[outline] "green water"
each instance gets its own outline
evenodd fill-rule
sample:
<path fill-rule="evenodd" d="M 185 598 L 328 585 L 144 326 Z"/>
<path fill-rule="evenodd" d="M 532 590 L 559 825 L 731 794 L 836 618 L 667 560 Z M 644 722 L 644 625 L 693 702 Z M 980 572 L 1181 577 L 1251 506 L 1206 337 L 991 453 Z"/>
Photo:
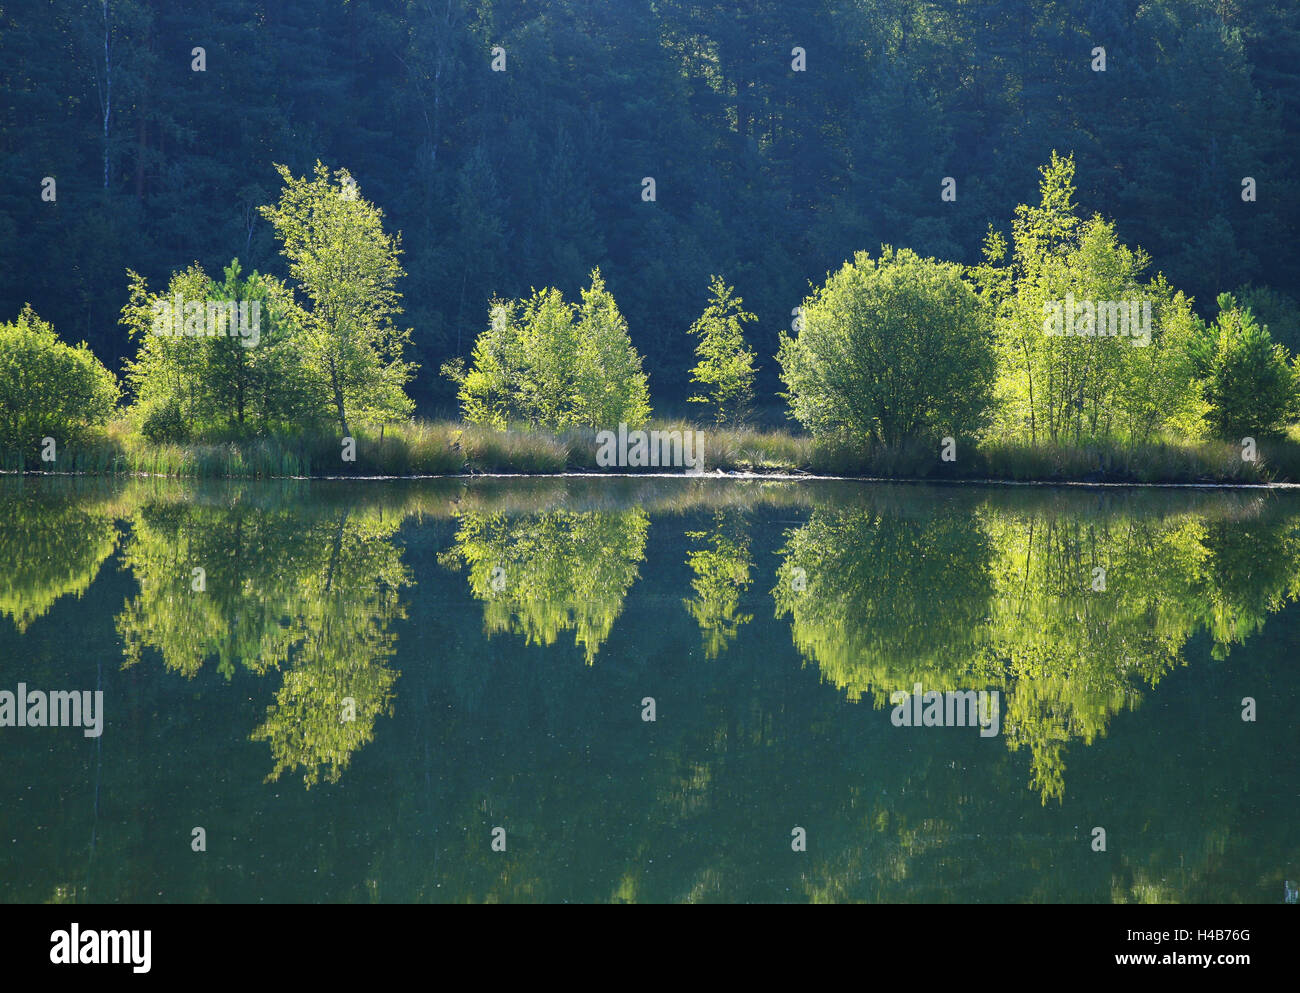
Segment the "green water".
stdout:
<path fill-rule="evenodd" d="M 1300 878 L 1300 734 L 1300 497 L 1278 493 L 938 487 L 684 479 L 190 484 L 157 480 L 0 479 L 0 690 L 102 690 L 105 728 L 97 739 L 69 727 L 0 727 L 0 901 L 600 901 L 1282 902 Z M 890 694 L 922 688 L 998 692 L 998 728 L 895 726 Z"/>

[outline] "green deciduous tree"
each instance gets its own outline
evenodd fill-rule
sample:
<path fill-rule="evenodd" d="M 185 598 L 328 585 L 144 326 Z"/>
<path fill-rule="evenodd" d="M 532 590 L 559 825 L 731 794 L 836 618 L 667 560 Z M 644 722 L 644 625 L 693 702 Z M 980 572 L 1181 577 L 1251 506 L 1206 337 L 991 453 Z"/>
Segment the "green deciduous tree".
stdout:
<path fill-rule="evenodd" d="M 691 372 L 691 381 L 703 387 L 708 395 L 694 395 L 689 398 L 690 402 L 708 403 L 714 406 L 715 418 L 718 424 L 743 420 L 752 405 L 755 370 L 754 363 L 755 353 L 745 342 L 743 324 L 756 319 L 754 315 L 744 310 L 742 298 L 732 295 L 734 290 L 720 276 L 711 277 L 709 302 L 700 318 L 688 329 L 688 333 L 699 338 L 695 350 L 698 362 Z"/>
<path fill-rule="evenodd" d="M 1283 345 L 1293 354 L 1300 354 L 1300 305 L 1293 297 L 1266 286 L 1255 286 L 1248 284 L 1233 291 L 1234 298 L 1240 307 L 1250 309 L 1259 324 L 1266 330 L 1274 341 Z"/>
<path fill-rule="evenodd" d="M 391 236 L 383 230 L 383 211 L 361 197 L 357 185 L 346 170 L 338 170 L 332 182 L 328 168 L 318 161 L 312 177 L 295 178 L 285 165 L 275 166 L 285 184 L 277 204 L 260 208 L 282 242 L 291 273 L 310 302 L 303 319 L 302 357 L 309 374 L 324 386 L 344 436 L 351 434 L 349 417 L 380 424 L 410 415 L 414 406 L 404 390 L 416 367 L 402 358 L 411 332 L 394 327 L 393 317 L 402 312 L 396 283 L 404 274 L 398 261 L 401 235 Z"/>
<path fill-rule="evenodd" d="M 940 431 L 971 435 L 985 426 L 996 364 L 988 309 L 963 278 L 960 265 L 922 258 L 912 251 L 884 246 L 878 259 L 860 251 L 803 303 L 803 328 L 795 338 L 782 333 L 778 358 L 794 417 L 816 434 L 841 432 L 890 444 Z"/>
<path fill-rule="evenodd" d="M 991 230 L 985 242 L 985 264 L 971 271 L 995 310 L 998 348 L 998 431 L 1009 436 L 1057 441 L 1116 436 L 1145 441 L 1168 427 L 1194 432 L 1199 409 L 1186 347 L 1195 333 L 1189 300 L 1160 277 L 1146 284 L 1140 279 L 1151 261 L 1143 251 L 1120 244 L 1113 225 L 1097 215 L 1086 221 L 1079 217 L 1074 200 L 1074 159 L 1054 154 L 1041 170 L 1040 203 L 1016 207 L 1009 256 L 1007 241 Z"/>
<path fill-rule="evenodd" d="M 0 448 L 21 451 L 34 451 L 45 437 L 53 437 L 61 445 L 83 438 L 87 431 L 106 422 L 113 412 L 120 394 L 115 376 L 94 356 L 85 342 L 73 347 L 59 339 L 51 324 L 40 319 L 30 306 L 25 306 L 14 322 L 0 323 Z"/>
<path fill-rule="evenodd" d="M 173 275 L 164 294 L 151 294 L 143 277 L 128 269 L 130 297 L 120 319 L 140 345 L 134 359 L 127 362 L 126 378 L 136 397 L 132 408 L 146 436 L 156 441 L 179 441 L 213 431 L 242 435 L 282 428 L 325 415 L 325 393 L 308 376 L 301 361 L 302 314 L 283 281 L 254 272 L 242 279 L 239 260 L 232 260 L 220 282 L 212 279 L 197 264 Z"/>
<path fill-rule="evenodd" d="M 1226 293 L 1218 296 L 1219 315 L 1205 331 L 1196 351 L 1198 367 L 1204 378 L 1202 388 L 1209 408 L 1205 416 L 1213 431 L 1224 438 L 1251 435 L 1267 436 L 1279 434 L 1288 422 L 1300 414 L 1300 365 L 1289 363 L 1286 347 L 1273 342 L 1267 329 L 1259 325 L 1250 309 L 1238 306 L 1233 296 Z"/>
<path fill-rule="evenodd" d="M 472 366 L 467 372 L 450 365 L 443 370 L 459 383 L 463 414 L 468 421 L 504 428 L 519 423 L 558 429 L 643 424 L 650 416 L 648 381 L 641 369 L 641 358 L 631 344 L 626 323 L 597 269 L 592 271 L 590 287 L 583 290 L 580 304 L 566 303 L 559 289 L 545 288 L 522 300 L 492 301 L 489 327 L 476 339 Z"/>

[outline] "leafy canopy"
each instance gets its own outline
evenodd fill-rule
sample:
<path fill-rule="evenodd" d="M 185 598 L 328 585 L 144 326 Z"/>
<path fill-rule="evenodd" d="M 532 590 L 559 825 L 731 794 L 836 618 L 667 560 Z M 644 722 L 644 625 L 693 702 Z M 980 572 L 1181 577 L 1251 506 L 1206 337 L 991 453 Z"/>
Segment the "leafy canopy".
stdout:
<path fill-rule="evenodd" d="M 73 347 L 62 341 L 49 323 L 40 319 L 30 305 L 25 305 L 14 322 L 0 323 L 0 448 L 26 452 L 36 451 L 44 437 L 53 437 L 59 445 L 82 439 L 92 428 L 105 424 L 115 409 L 120 393 L 116 377 L 95 357 L 85 342 Z"/>
<path fill-rule="evenodd" d="M 648 380 L 616 303 L 596 268 L 578 304 L 567 303 L 557 288 L 536 290 L 524 300 L 492 301 L 489 326 L 475 341 L 471 367 L 467 372 L 457 364 L 444 365 L 444 373 L 460 384 L 459 396 L 466 421 L 504 428 L 519 423 L 560 430 L 575 427 L 614 427 L 624 422 L 635 428 L 650 418 Z"/>
<path fill-rule="evenodd" d="M 1202 388 L 1208 407 L 1205 417 L 1213 432 L 1221 437 L 1272 436 L 1280 434 L 1288 422 L 1300 415 L 1300 364 L 1289 362 L 1286 347 L 1272 341 L 1269 331 L 1257 322 L 1251 309 L 1238 305 L 1233 295 L 1225 293 L 1218 296 L 1219 315 L 1206 330 L 1195 352 L 1198 369 L 1203 377 Z"/>
<path fill-rule="evenodd" d="M 877 259 L 861 251 L 808 297 L 803 306 L 803 326 L 796 339 L 782 332 L 778 357 L 793 416 L 816 434 L 842 433 L 887 444 L 937 433 L 974 434 L 987 420 L 996 363 L 987 307 L 963 278 L 961 266 L 921 257 L 910 250 L 883 246 Z"/>
<path fill-rule="evenodd" d="M 706 395 L 692 395 L 688 401 L 713 405 L 716 420 L 718 424 L 743 420 L 752 405 L 755 370 L 755 353 L 745 342 L 743 324 L 756 320 L 755 315 L 744 310 L 742 298 L 733 296 L 734 290 L 719 276 L 713 275 L 710 284 L 710 300 L 703 313 L 687 331 L 698 338 L 695 351 L 698 362 L 691 372 L 691 381 L 703 387 Z"/>
<path fill-rule="evenodd" d="M 126 378 L 136 398 L 131 409 L 146 436 L 155 441 L 182 441 L 214 432 L 238 435 L 267 432 L 323 417 L 325 392 L 307 376 L 300 358 L 302 315 L 288 287 L 280 280 L 254 272 L 243 279 L 238 259 L 225 268 L 222 282 L 211 279 L 197 263 L 173 275 L 163 294 L 151 294 L 143 277 L 129 269 L 129 298 L 120 320 L 139 344 L 137 355 L 126 363 Z M 171 323 L 178 303 L 181 309 L 176 328 Z M 209 307 L 217 322 L 208 329 Z M 242 308 L 237 319 L 232 318 L 231 306 Z"/>
<path fill-rule="evenodd" d="M 346 170 L 336 170 L 334 182 L 327 168 L 317 160 L 312 177 L 294 177 L 286 165 L 275 165 L 285 185 L 277 204 L 258 208 L 274 227 L 293 276 L 309 301 L 302 320 L 301 356 L 310 377 L 322 383 L 344 434 L 350 434 L 349 417 L 377 424 L 409 416 L 414 406 L 404 389 L 417 367 L 402 359 L 411 331 L 396 329 L 392 318 L 401 312 L 397 281 L 405 274 L 399 263 L 400 235 L 391 236 L 383 230 L 383 210 L 361 197 L 357 184 Z"/>

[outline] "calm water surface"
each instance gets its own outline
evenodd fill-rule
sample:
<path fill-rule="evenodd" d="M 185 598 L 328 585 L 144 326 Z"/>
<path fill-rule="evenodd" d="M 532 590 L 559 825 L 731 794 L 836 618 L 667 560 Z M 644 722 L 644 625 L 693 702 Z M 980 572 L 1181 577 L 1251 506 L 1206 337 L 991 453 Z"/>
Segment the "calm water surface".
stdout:
<path fill-rule="evenodd" d="M 684 479 L 228 483 L 30 479 L 0 478 L 0 690 L 102 690 L 105 720 L 100 738 L 69 727 L 0 727 L 0 901 L 891 901 L 1282 902 L 1300 879 L 1300 651 L 1300 498 L 1281 493 L 1022 489 Z M 998 728 L 895 726 L 891 693 L 922 688 L 998 693 Z M 192 851 L 195 827 L 204 828 L 206 851 Z"/>

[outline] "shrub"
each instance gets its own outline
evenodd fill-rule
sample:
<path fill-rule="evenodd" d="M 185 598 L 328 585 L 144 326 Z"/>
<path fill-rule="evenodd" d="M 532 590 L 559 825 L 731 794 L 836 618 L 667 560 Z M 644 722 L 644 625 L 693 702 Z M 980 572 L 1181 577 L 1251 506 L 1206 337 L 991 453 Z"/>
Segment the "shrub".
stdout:
<path fill-rule="evenodd" d="M 579 305 L 566 303 L 558 288 L 538 290 L 525 300 L 492 301 L 490 327 L 480 334 L 474 346 L 472 367 L 467 371 L 450 362 L 443 372 L 457 382 L 465 420 L 501 428 L 519 424 L 563 430 L 572 427 L 605 427 L 624 422 L 635 428 L 650 418 L 648 383 L 639 354 L 633 348 L 625 321 L 596 269 Z"/>
<path fill-rule="evenodd" d="M 961 267 L 885 246 L 877 260 L 860 251 L 806 300 L 797 339 L 782 333 L 778 357 L 793 415 L 816 435 L 841 432 L 891 445 L 908 438 L 938 433 L 973 434 L 986 423 L 995 371 L 995 356 L 990 316 L 983 302 L 963 279 Z"/>
<path fill-rule="evenodd" d="M 0 324 L 0 447 L 11 450 L 34 451 L 45 437 L 53 437 L 60 445 L 82 440 L 90 429 L 104 424 L 112 414 L 121 393 L 115 376 L 96 358 L 84 342 L 74 347 L 60 340 L 49 323 L 41 320 L 28 304 L 13 323 Z"/>
<path fill-rule="evenodd" d="M 1257 323 L 1250 309 L 1239 307 L 1230 293 L 1218 296 L 1219 314 L 1198 345 L 1198 366 L 1203 378 L 1203 393 L 1209 409 L 1205 416 L 1212 430 L 1221 437 L 1234 438 L 1248 435 L 1273 436 L 1279 435 L 1288 422 L 1300 413 L 1300 372 L 1294 364 L 1289 364 L 1286 349 L 1272 340 L 1268 331 Z"/>
<path fill-rule="evenodd" d="M 234 438 L 322 419 L 328 412 L 324 386 L 305 369 L 300 310 L 294 305 L 291 292 L 281 281 L 254 272 L 243 278 L 238 259 L 224 269 L 224 281 L 213 280 L 197 264 L 173 274 L 165 292 L 151 295 L 143 277 L 129 270 L 129 299 L 120 320 L 140 346 L 135 359 L 127 363 L 126 378 L 135 396 L 134 411 L 146 436 L 158 441 L 178 441 L 223 432 Z"/>

